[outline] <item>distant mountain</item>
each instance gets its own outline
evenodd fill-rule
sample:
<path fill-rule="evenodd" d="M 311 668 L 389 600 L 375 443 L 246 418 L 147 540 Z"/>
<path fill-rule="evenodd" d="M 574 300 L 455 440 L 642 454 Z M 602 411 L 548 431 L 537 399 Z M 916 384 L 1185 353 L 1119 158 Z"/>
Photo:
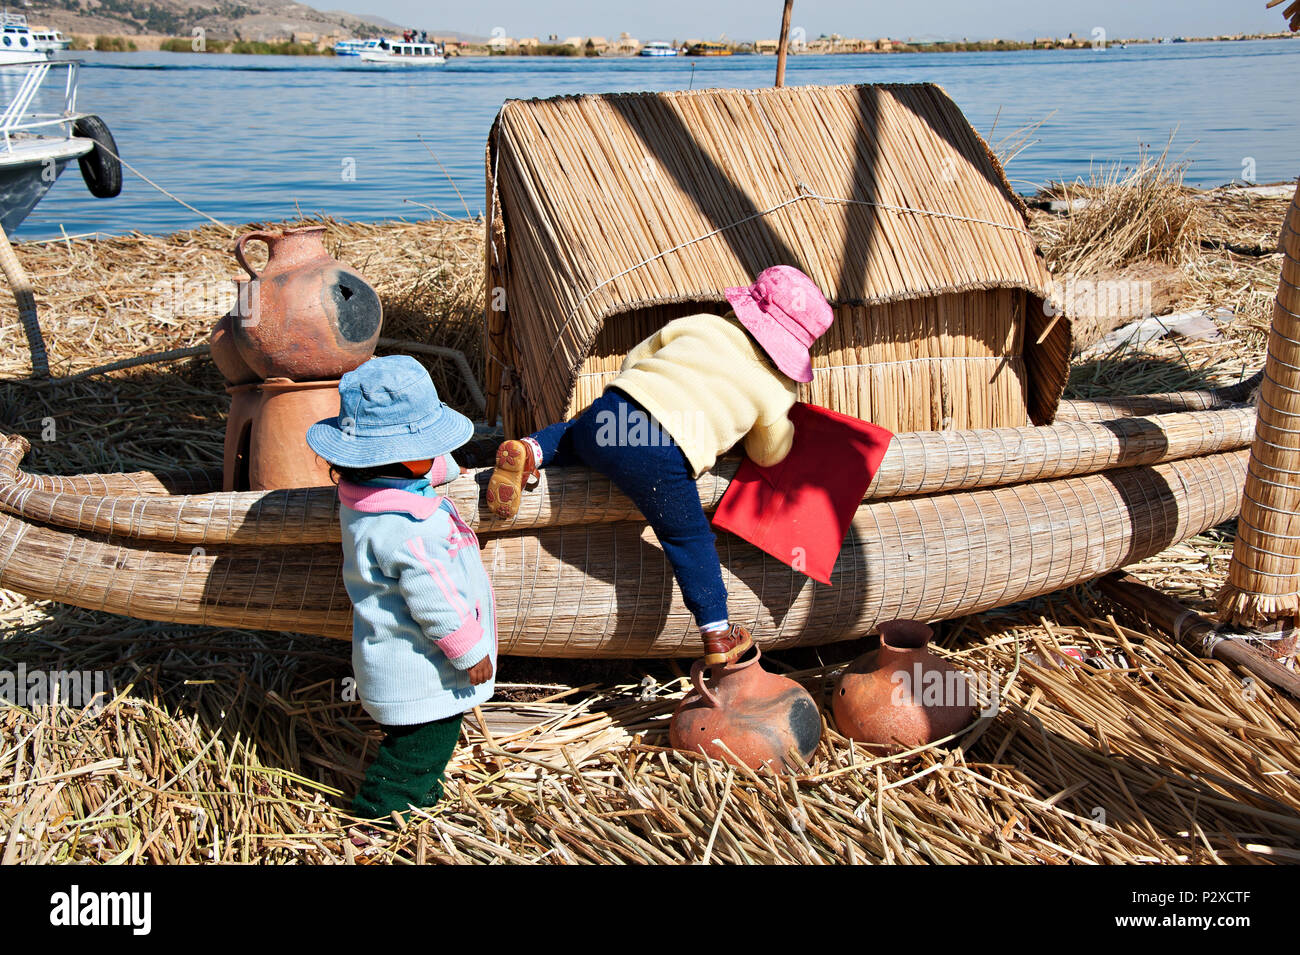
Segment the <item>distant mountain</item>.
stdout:
<path fill-rule="evenodd" d="M 188 37 L 195 28 L 202 28 L 212 39 L 273 40 L 307 36 L 320 37 L 336 33 L 361 36 L 410 28 L 423 29 L 439 36 L 459 36 L 452 31 L 429 30 L 429 24 L 397 24 L 380 17 L 356 14 L 339 10 L 325 11 L 294 0 L 29 0 L 9 5 L 12 12 L 25 13 L 32 25 L 47 25 L 67 33 L 129 35 L 146 34 Z"/>
<path fill-rule="evenodd" d="M 344 20 L 351 18 L 359 18 L 386 31 L 409 29 L 409 27 L 376 15 L 362 15 L 343 10 L 322 11 L 324 16 Z"/>

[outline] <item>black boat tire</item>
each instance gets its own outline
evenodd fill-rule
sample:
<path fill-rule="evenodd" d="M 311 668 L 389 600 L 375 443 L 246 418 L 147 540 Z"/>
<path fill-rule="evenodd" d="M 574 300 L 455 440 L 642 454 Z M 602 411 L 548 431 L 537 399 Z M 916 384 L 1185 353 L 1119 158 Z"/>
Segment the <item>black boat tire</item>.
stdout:
<path fill-rule="evenodd" d="M 97 115 L 85 115 L 74 121 L 73 136 L 92 140 L 95 144 L 92 150 L 79 158 L 81 174 L 90 193 L 97 198 L 111 198 L 120 194 L 122 187 L 122 168 L 117 152 L 117 145 L 107 126 Z"/>

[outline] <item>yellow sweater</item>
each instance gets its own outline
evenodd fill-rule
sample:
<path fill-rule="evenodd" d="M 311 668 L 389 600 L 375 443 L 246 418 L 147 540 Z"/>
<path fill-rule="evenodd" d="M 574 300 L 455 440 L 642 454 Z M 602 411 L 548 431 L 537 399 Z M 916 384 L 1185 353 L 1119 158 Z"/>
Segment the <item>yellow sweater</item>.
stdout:
<path fill-rule="evenodd" d="M 682 449 L 696 477 L 713 466 L 718 456 L 743 439 L 745 452 L 759 465 L 770 466 L 783 460 L 793 443 L 794 429 L 786 414 L 796 399 L 796 382 L 778 371 L 733 315 L 699 314 L 676 319 L 635 347 L 626 357 L 619 375 L 610 384 L 643 406 Z"/>

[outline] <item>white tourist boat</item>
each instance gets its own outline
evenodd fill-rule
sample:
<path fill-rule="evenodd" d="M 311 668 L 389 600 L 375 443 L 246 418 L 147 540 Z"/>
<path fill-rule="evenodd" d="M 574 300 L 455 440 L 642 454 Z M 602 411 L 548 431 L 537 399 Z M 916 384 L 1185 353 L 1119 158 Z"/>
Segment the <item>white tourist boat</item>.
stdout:
<path fill-rule="evenodd" d="M 358 53 L 362 62 L 375 65 L 407 66 L 418 67 L 443 65 L 446 61 L 443 48 L 440 44 L 430 43 L 398 41 L 381 41 L 379 45 L 373 47 L 368 44 Z"/>
<path fill-rule="evenodd" d="M 54 53 L 69 49 L 72 43 L 71 38 L 64 36 L 58 29 L 37 27 L 30 30 L 36 49 L 41 52 Z"/>
<path fill-rule="evenodd" d="M 679 55 L 679 50 L 667 42 L 663 41 L 653 41 L 645 45 L 639 52 L 639 56 L 648 57 L 671 57 Z"/>
<path fill-rule="evenodd" d="M 28 26 L 25 15 L 6 12 L 0 12 L 0 63 L 16 63 L 48 58 L 51 53 L 48 49 L 40 47 Z"/>
<path fill-rule="evenodd" d="M 0 226 L 11 235 L 50 188 L 69 162 L 77 160 L 88 189 L 98 197 L 113 197 L 121 191 L 121 167 L 113 137 L 101 118 L 78 111 L 76 102 L 80 60 L 50 60 L 42 53 L 21 62 L 0 60 L 0 188 Z"/>

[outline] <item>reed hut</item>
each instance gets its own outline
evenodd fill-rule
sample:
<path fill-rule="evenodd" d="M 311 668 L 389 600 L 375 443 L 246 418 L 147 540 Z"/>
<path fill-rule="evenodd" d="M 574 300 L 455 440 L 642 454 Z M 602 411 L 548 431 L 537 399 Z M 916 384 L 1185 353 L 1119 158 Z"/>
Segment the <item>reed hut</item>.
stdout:
<path fill-rule="evenodd" d="M 1071 326 L 1052 300 L 1050 279 L 1026 222 L 1026 211 L 988 147 L 944 91 L 931 83 L 594 95 L 506 102 L 494 124 L 488 144 L 487 343 L 488 420 L 501 416 L 508 435 L 516 435 L 574 415 L 599 395 L 635 344 L 675 317 L 703 310 L 726 311 L 724 288 L 748 284 L 767 265 L 792 263 L 814 278 L 836 310 L 836 323 L 813 349 L 814 378 L 800 398 L 903 432 L 1050 424 L 1067 376 Z"/>

